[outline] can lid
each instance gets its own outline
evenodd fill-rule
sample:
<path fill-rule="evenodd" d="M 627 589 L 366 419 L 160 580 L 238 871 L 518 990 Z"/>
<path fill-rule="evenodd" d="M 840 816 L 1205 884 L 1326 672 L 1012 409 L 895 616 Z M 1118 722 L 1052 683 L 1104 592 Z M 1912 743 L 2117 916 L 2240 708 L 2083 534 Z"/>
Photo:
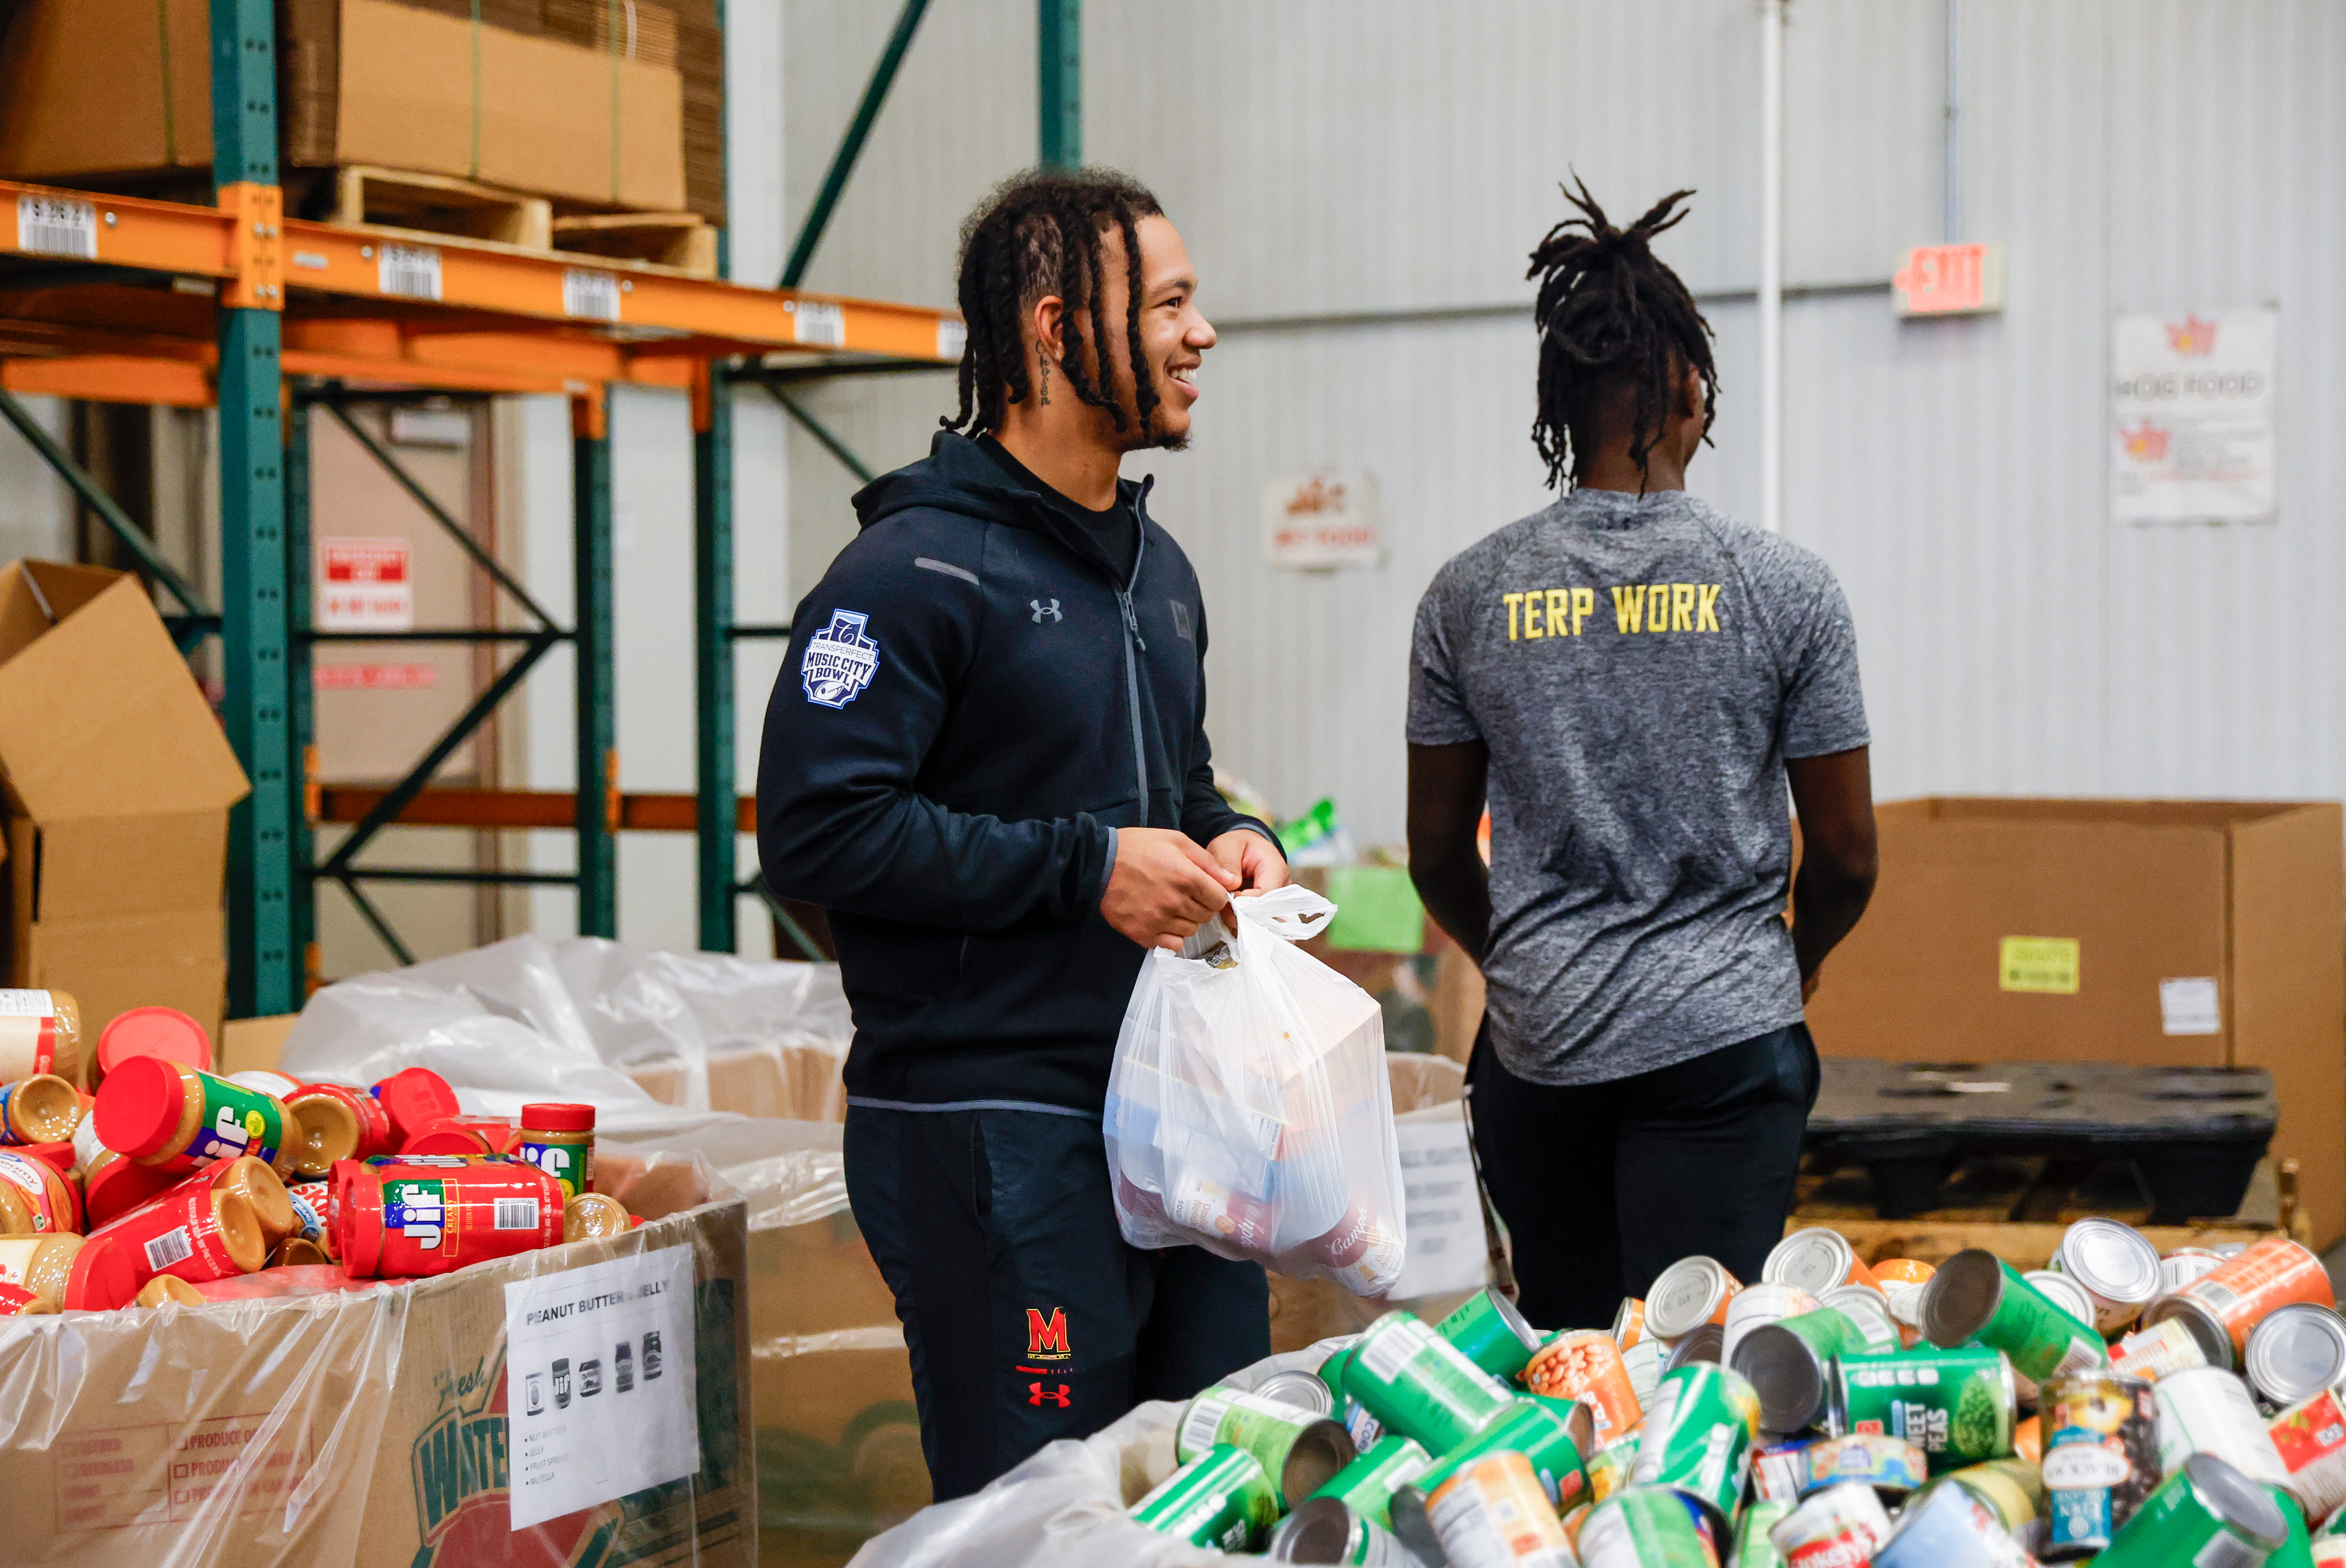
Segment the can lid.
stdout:
<path fill-rule="evenodd" d="M 2095 1301 L 2078 1278 L 2066 1273 L 2047 1269 L 2026 1271 L 2022 1277 L 2049 1300 L 2083 1324 L 2090 1327 L 2096 1324 L 2097 1317 Z"/>
<path fill-rule="evenodd" d="M 1979 1247 L 1960 1251 L 1942 1265 L 1923 1288 L 1917 1314 L 1923 1333 L 1933 1344 L 1943 1349 L 1964 1345 L 1993 1317 L 2004 1295 L 2005 1266 L 1994 1253 Z"/>
<path fill-rule="evenodd" d="M 1695 1361 L 1719 1363 L 1724 1350 L 1724 1329 L 1721 1325 L 1705 1322 L 1677 1338 L 1662 1368 L 1666 1375 Z"/>
<path fill-rule="evenodd" d="M 2182 1468 L 2199 1501 L 2215 1517 L 2249 1536 L 2268 1550 L 2276 1550 L 2286 1542 L 2289 1532 L 2286 1519 L 2271 1495 L 2227 1461 L 2213 1453 L 2200 1452 L 2187 1458 Z"/>
<path fill-rule="evenodd" d="M 1730 1369 L 1750 1383 L 1759 1395 L 1760 1425 L 1774 1431 L 1797 1431 L 1808 1426 L 1821 1415 L 1826 1393 L 1825 1368 L 1814 1349 L 1800 1336 L 1775 1322 L 1753 1327 L 1736 1346 Z"/>
<path fill-rule="evenodd" d="M 1257 1397 L 1280 1401 L 1323 1418 L 1333 1414 L 1333 1396 L 1315 1374 L 1296 1369 L 1272 1374 L 1256 1385 L 1251 1391 Z M 588 1197 L 602 1196 L 587 1194 L 570 1200 L 573 1206 L 582 1203 Z"/>
<path fill-rule="evenodd" d="M 2132 1227 L 2108 1218 L 2090 1217 L 2077 1221 L 2067 1229 L 2055 1254 L 2058 1266 L 2086 1291 L 2109 1302 L 2124 1305 L 2146 1305 L 2160 1289 L 2159 1257 L 2155 1246 Z"/>
<path fill-rule="evenodd" d="M 117 1237 L 101 1237 L 87 1239 L 76 1255 L 69 1273 L 64 1305 L 68 1309 L 110 1310 L 129 1304 L 137 1293 L 139 1282 L 130 1259 Z"/>
<path fill-rule="evenodd" d="M 556 1132 L 592 1132 L 596 1125 L 596 1107 L 591 1105 L 568 1103 L 539 1103 L 522 1106 L 519 1125 L 525 1129 Z"/>
<path fill-rule="evenodd" d="M 2244 1368 L 2249 1381 L 2266 1399 L 2281 1405 L 2294 1404 L 2346 1376 L 2346 1319 L 2331 1308 L 2310 1303 L 2290 1303 L 2275 1309 L 2251 1329 L 2247 1345 Z"/>
<path fill-rule="evenodd" d="M 178 1060 L 151 1054 L 128 1056 L 108 1070 L 98 1095 L 94 1114 L 100 1143 L 133 1160 L 153 1155 L 163 1149 L 177 1133 L 184 1113 L 184 1089 Z"/>
<path fill-rule="evenodd" d="M 1646 1331 L 1660 1339 L 1676 1339 L 1710 1319 L 1729 1292 L 1729 1277 L 1722 1265 L 1706 1256 L 1686 1257 L 1666 1268 L 1655 1280 L 1646 1298 Z"/>
<path fill-rule="evenodd" d="M 1351 1552 L 1355 1518 L 1350 1506 L 1339 1498 L 1313 1498 L 1301 1500 L 1272 1533 L 1264 1550 L 1270 1561 L 1303 1563 L 1344 1562 Z"/>
<path fill-rule="evenodd" d="M 168 1006 L 150 1005 L 133 1008 L 115 1017 L 101 1032 L 95 1054 L 99 1068 L 107 1078 L 127 1061 L 142 1056 L 158 1057 L 209 1072 L 213 1063 L 211 1042 L 202 1025 L 190 1015 Z"/>
<path fill-rule="evenodd" d="M 2229 1373 L 2236 1364 L 2234 1345 L 2229 1329 L 2206 1304 L 2190 1296 L 2178 1292 L 2163 1295 L 2153 1301 L 2141 1319 L 2143 1327 L 2151 1328 L 2168 1320 L 2179 1320 L 2198 1346 L 2208 1367 Z"/>
<path fill-rule="evenodd" d="M 444 1078 L 428 1069 L 417 1067 L 402 1071 L 374 1085 L 372 1091 L 391 1119 L 393 1146 L 403 1145 L 407 1138 L 440 1118 L 457 1115 L 461 1110 L 454 1092 Z"/>
<path fill-rule="evenodd" d="M 1828 1290 L 1847 1281 L 1854 1256 L 1846 1240 L 1836 1232 L 1825 1227 L 1808 1227 L 1784 1237 L 1768 1255 L 1760 1274 L 1762 1282 L 1794 1287 L 1820 1298 Z"/>

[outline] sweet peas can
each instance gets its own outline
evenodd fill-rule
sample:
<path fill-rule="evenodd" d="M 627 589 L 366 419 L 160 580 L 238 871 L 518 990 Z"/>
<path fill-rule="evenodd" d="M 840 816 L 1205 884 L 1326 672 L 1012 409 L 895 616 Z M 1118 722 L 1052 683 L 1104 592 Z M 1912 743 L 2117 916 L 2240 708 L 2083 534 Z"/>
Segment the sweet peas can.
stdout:
<path fill-rule="evenodd" d="M 1392 1503 L 1397 1490 L 1416 1481 L 1433 1466 L 1433 1459 L 1421 1445 L 1407 1438 L 1393 1434 L 1364 1451 L 1311 1495 L 1315 1498 L 1332 1499 L 1342 1502 L 1362 1516 L 1389 1527 Z"/>
<path fill-rule="evenodd" d="M 1759 1394 L 1741 1375 L 1711 1363 L 1698 1363 L 1671 1371 L 1660 1380 L 1655 1403 L 1639 1430 L 1638 1458 L 1631 1478 L 1636 1486 L 1670 1488 L 1694 1499 L 1712 1513 L 1722 1528 L 1735 1515 L 1748 1475 L 1762 1409 Z"/>
<path fill-rule="evenodd" d="M 1931 1349 L 1890 1353 L 1844 1354 L 1835 1362 L 1827 1414 L 1833 1435 L 1881 1433 L 1902 1438 L 1923 1450 L 1933 1475 L 2012 1453 L 2016 1393 L 2009 1363 L 2000 1351 L 1980 1346 L 1949 1350 Z"/>

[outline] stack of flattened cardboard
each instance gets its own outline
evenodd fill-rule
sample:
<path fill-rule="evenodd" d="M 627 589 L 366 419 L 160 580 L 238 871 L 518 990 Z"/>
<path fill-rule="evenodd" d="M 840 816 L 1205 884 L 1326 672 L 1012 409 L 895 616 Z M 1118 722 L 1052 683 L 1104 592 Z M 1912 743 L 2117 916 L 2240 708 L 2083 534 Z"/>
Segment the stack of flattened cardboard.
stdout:
<path fill-rule="evenodd" d="M 247 779 L 196 683 L 136 576 L 93 568 L 26 561 L 0 569 L 0 769 L 9 809 L 10 983 L 74 993 L 90 1038 L 117 1014 L 137 1005 L 168 1004 L 195 1016 L 217 1039 L 224 1006 L 226 970 L 222 896 L 228 809 L 249 791 Z"/>
<path fill-rule="evenodd" d="M 279 8 L 283 156 L 288 168 L 370 165 L 460 178 L 589 206 L 671 212 L 686 205 L 682 87 L 674 44 L 665 64 L 630 55 L 619 36 L 589 46 L 546 29 L 538 5 L 510 0 L 460 15 L 391 0 L 290 0 Z M 208 0 L 21 0 L 0 15 L 0 177 L 63 183 L 137 184 L 182 176 L 208 179 L 211 163 Z"/>

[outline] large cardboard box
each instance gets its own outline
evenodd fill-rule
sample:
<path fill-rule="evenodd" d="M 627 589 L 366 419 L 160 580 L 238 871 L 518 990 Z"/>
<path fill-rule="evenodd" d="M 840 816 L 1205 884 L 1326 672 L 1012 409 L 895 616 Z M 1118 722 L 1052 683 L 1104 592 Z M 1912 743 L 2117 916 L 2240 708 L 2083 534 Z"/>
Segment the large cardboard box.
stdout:
<path fill-rule="evenodd" d="M 103 1568 L 167 1562 L 190 1568 L 528 1568 L 585 1563 L 747 1568 L 755 1562 L 753 1455 L 740 1399 L 748 1379 L 744 1200 L 704 1188 L 677 1197 L 701 1200 L 665 1216 L 637 1194 L 627 1201 L 655 1218 L 622 1237 L 571 1244 L 428 1279 L 335 1293 L 47 1319 L 11 1318 L 0 1330 L 0 1381 L 13 1401 L 0 1425 L 0 1518 L 6 1521 L 5 1561 L 22 1568 Z M 673 1320 L 689 1325 L 700 1469 L 691 1475 L 514 1531 L 509 1499 L 516 1455 L 507 1395 L 506 1286 L 674 1247 L 689 1247 L 692 1300 Z M 669 1344 L 668 1364 L 684 1365 L 685 1347 Z"/>
<path fill-rule="evenodd" d="M 280 8 L 285 150 L 289 166 L 377 165 L 459 178 L 587 204 L 673 211 L 685 203 L 681 81 L 676 66 L 383 0 L 298 0 Z M 176 170 L 208 173 L 212 165 L 207 0 L 21 0 L 0 15 L 0 177 L 66 183 Z"/>
<path fill-rule="evenodd" d="M 249 792 L 247 779 L 195 681 L 137 577 L 101 569 L 26 561 L 0 569 L 0 774 L 9 811 L 10 983 L 73 992 L 89 1039 L 117 1013 L 138 1005 L 165 1003 L 192 1014 L 218 1037 L 225 1000 L 223 881 L 229 808 Z"/>
<path fill-rule="evenodd" d="M 2268 1069 L 2282 1107 L 2272 1154 L 2299 1160 L 2301 1196 L 2320 1245 L 2346 1234 L 2346 853 L 2338 803 L 1928 798 L 1880 806 L 1881 880 L 1870 908 L 1851 936 L 1828 961 L 1808 1019 L 1824 1054 L 1902 1060 L 2085 1060 Z"/>

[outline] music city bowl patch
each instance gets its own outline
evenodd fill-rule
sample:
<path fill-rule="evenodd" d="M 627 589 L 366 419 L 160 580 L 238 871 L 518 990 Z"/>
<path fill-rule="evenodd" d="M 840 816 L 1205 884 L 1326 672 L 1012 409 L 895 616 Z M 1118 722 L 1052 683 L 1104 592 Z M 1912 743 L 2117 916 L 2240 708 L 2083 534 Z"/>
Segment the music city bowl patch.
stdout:
<path fill-rule="evenodd" d="M 801 659 L 801 684 L 809 701 L 837 709 L 854 700 L 872 681 L 880 657 L 876 641 L 865 634 L 868 614 L 835 608 L 829 625 L 808 638 Z"/>

